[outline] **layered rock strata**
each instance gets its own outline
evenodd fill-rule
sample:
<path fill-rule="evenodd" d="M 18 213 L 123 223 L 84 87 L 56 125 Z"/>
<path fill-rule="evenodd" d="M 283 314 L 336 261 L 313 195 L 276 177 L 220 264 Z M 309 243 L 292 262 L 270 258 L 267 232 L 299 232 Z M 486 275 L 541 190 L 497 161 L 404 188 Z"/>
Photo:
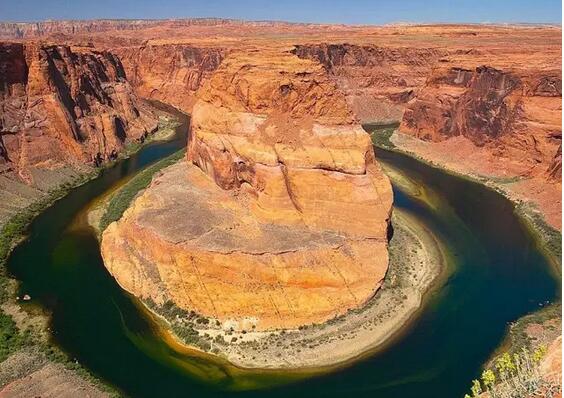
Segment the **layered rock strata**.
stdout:
<path fill-rule="evenodd" d="M 35 43 L 0 43 L 0 174 L 14 174 L 27 183 L 33 185 L 33 170 L 39 168 L 51 169 L 76 164 L 99 164 L 116 156 L 128 142 L 142 139 L 157 126 L 157 119 L 149 107 L 134 94 L 118 58 L 111 53 L 94 51 L 78 52 L 67 46 L 44 45 Z"/>
<path fill-rule="evenodd" d="M 196 100 L 195 93 L 219 66 L 226 53 L 226 49 L 215 47 L 202 47 L 179 44 L 171 45 L 151 45 L 117 48 L 112 50 L 120 59 L 124 66 L 129 82 L 134 88 L 137 94 L 145 98 L 156 99 L 170 104 L 189 113 Z"/>
<path fill-rule="evenodd" d="M 382 47 L 374 45 L 334 44 L 321 43 L 297 45 L 293 51 L 299 57 L 314 60 L 322 64 L 334 79 L 339 88 L 344 92 L 351 107 L 357 117 L 364 123 L 376 122 L 383 123 L 401 120 L 407 102 L 413 98 L 418 90 L 424 83 L 431 70 L 441 57 L 449 53 L 446 49 L 438 48 Z"/>
<path fill-rule="evenodd" d="M 561 72 L 557 70 L 504 70 L 487 66 L 478 66 L 474 68 L 462 68 L 456 67 L 436 68 L 427 80 L 425 85 L 407 107 L 399 131 L 427 141 L 438 142 L 460 136 L 468 139 L 476 146 L 489 148 L 498 155 L 519 161 L 535 175 L 547 173 L 557 178 L 561 168 L 558 164 L 559 150 L 562 138 L 561 125 Z"/>
<path fill-rule="evenodd" d="M 387 238 L 392 199 L 391 185 L 376 162 L 369 137 L 356 122 L 345 98 L 320 65 L 277 50 L 230 54 L 200 91 L 192 115 L 192 135 L 186 161 L 164 171 L 134 203 L 121 220 L 109 226 L 102 236 L 102 252 L 106 266 L 124 288 L 139 297 L 161 303 L 170 300 L 180 307 L 222 321 L 225 325 L 239 329 L 254 328 L 258 330 L 285 328 L 326 321 L 366 302 L 380 286 L 388 267 Z"/>

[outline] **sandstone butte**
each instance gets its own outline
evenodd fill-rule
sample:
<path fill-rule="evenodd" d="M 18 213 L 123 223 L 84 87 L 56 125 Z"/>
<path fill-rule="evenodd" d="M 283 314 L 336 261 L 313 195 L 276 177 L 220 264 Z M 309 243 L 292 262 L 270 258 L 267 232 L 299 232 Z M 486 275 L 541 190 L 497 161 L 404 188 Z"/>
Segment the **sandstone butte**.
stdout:
<path fill-rule="evenodd" d="M 387 238 L 392 201 L 391 185 L 375 160 L 370 138 L 356 121 L 343 95 L 329 78 L 321 65 L 299 58 L 287 51 L 264 51 L 230 53 L 201 89 L 192 110 L 191 138 L 186 163 L 181 163 L 157 177 L 120 220 L 107 228 L 102 237 L 102 253 L 106 266 L 124 288 L 137 296 L 160 303 L 171 300 L 180 307 L 219 320 L 236 328 L 277 329 L 322 322 L 360 306 L 372 297 L 382 282 L 388 266 Z"/>

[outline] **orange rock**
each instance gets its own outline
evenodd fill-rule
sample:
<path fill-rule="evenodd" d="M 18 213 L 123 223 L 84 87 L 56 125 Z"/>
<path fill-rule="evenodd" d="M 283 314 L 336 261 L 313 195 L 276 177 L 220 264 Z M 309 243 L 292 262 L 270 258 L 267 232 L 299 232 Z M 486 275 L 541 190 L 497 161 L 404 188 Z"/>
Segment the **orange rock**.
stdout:
<path fill-rule="evenodd" d="M 195 94 L 207 77 L 218 67 L 225 55 L 225 49 L 213 47 L 209 48 L 186 45 L 148 45 L 111 49 L 119 57 L 124 66 L 129 82 L 140 96 L 157 100 L 168 103 L 186 112 L 190 111 L 195 101 Z"/>
<path fill-rule="evenodd" d="M 141 139 L 158 125 L 156 118 L 145 104 L 136 97 L 126 80 L 120 61 L 113 54 L 106 52 L 75 52 L 66 46 L 51 46 L 34 43 L 18 44 L 0 44 L 0 67 L 10 72 L 0 78 L 0 170 L 15 170 L 26 182 L 33 183 L 28 169 L 38 167 L 62 167 L 66 165 L 102 162 L 117 154 L 127 142 Z"/>
<path fill-rule="evenodd" d="M 553 341 L 552 341 L 548 348 L 546 356 L 542 360 L 540 367 L 540 371 L 544 379 L 548 381 L 557 385 L 562 386 L 562 336 L 560 336 Z"/>
<path fill-rule="evenodd" d="M 200 91 L 192 115 L 192 135 L 187 157 L 190 165 L 180 164 L 169 169 L 159 176 L 118 222 L 111 225 L 103 234 L 102 251 L 106 266 L 124 288 L 136 295 L 161 303 L 170 299 L 181 307 L 246 329 L 252 325 L 258 329 L 289 328 L 327 320 L 365 303 L 380 286 L 388 266 L 387 236 L 392 200 L 391 185 L 375 161 L 370 138 L 355 121 L 344 97 L 320 65 L 279 50 L 250 53 L 234 53 L 229 55 Z"/>
<path fill-rule="evenodd" d="M 436 69 L 415 99 L 407 108 L 403 117 L 400 131 L 427 140 L 438 142 L 457 136 L 468 137 L 475 145 L 489 147 L 499 155 L 518 160 L 529 167 L 542 166 L 533 172 L 537 174 L 546 172 L 552 162 L 561 143 L 561 81 L 560 70 L 541 70 L 533 72 L 518 70 L 503 70 L 485 66 L 479 66 L 473 69 L 448 67 Z"/>

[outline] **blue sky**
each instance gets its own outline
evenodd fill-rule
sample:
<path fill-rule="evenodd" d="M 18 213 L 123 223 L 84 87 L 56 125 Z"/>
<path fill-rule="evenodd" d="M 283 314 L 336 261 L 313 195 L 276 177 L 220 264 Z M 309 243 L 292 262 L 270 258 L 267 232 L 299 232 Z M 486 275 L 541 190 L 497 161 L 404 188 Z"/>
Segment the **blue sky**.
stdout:
<path fill-rule="evenodd" d="M 396 22 L 507 22 L 561 23 L 561 10 L 562 4 L 560 0 L 368 0 L 283 0 L 275 1 L 241 0 L 237 1 L 223 0 L 0 0 L 0 21 L 32 21 L 50 19 L 134 18 L 146 18 L 221 17 L 254 20 L 281 20 L 301 22 L 317 22 L 363 24 L 382 24 Z"/>

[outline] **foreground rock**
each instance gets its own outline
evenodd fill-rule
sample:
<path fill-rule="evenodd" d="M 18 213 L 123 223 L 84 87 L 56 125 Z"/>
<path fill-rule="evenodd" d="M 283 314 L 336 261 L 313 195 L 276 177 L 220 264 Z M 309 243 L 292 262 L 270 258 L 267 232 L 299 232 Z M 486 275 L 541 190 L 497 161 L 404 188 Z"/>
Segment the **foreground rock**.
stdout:
<path fill-rule="evenodd" d="M 170 300 L 180 307 L 219 320 L 227 327 L 258 330 L 288 328 L 325 321 L 363 304 L 372 297 L 381 284 L 388 266 L 387 237 L 392 200 L 391 186 L 375 160 L 369 137 L 355 121 L 343 95 L 336 88 L 320 65 L 278 50 L 238 53 L 228 56 L 201 91 L 192 116 L 192 137 L 188 154 L 189 164 L 183 163 L 166 170 L 134 203 L 119 222 L 113 224 L 103 233 L 102 252 L 106 266 L 124 288 L 137 296 L 161 304 Z"/>

